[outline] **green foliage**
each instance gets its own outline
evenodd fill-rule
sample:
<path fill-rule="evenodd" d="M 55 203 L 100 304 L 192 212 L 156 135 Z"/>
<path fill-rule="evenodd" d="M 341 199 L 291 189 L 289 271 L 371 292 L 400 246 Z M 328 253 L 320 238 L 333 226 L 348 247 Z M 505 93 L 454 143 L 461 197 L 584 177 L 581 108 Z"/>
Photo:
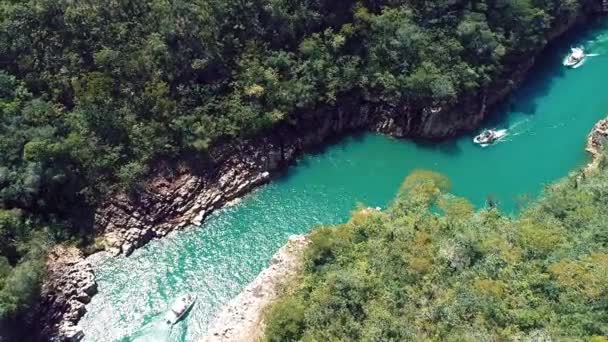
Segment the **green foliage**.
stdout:
<path fill-rule="evenodd" d="M 24 218 L 21 212 L 17 210 L 0 210 L 0 319 L 5 318 L 28 307 L 31 299 L 36 294 L 40 278 L 43 272 L 43 256 L 48 245 L 49 237 L 45 230 L 35 231 L 31 222 Z"/>
<path fill-rule="evenodd" d="M 469 203 L 446 193 L 440 186 L 446 179 L 434 173 L 417 171 L 407 178 L 392 206 L 383 212 L 359 209 L 348 223 L 335 227 L 325 227 L 312 233 L 311 242 L 304 255 L 304 269 L 276 303 L 271 306 L 266 317 L 265 341 L 350 341 L 357 340 L 405 341 L 576 340 L 603 341 L 608 334 L 608 248 L 606 217 L 608 205 L 608 169 L 582 180 L 574 175 L 548 188 L 542 197 L 515 217 L 503 215 L 495 209 L 485 209 L 475 212 Z"/>
<path fill-rule="evenodd" d="M 41 231 L 50 224 L 61 239 L 87 232 L 78 219 L 114 189 L 133 190 L 148 171 L 152 160 L 205 152 L 220 139 L 238 139 L 272 127 L 278 123 L 296 123 L 318 107 L 340 106 L 341 102 L 354 97 L 390 108 L 409 108 L 416 122 L 429 107 L 456 108 L 502 79 L 532 51 L 542 47 L 551 29 L 581 13 L 591 0 L 545 1 L 518 0 L 514 1 L 408 1 L 250 0 L 100 1 L 31 1 L 0 1 L 0 210 L 19 209 L 29 231 Z M 30 235 L 4 228 L 0 243 L 11 268 L 22 264 L 28 249 L 15 249 L 13 240 L 28 244 Z M 454 203 L 448 207 L 458 212 L 465 208 Z"/>

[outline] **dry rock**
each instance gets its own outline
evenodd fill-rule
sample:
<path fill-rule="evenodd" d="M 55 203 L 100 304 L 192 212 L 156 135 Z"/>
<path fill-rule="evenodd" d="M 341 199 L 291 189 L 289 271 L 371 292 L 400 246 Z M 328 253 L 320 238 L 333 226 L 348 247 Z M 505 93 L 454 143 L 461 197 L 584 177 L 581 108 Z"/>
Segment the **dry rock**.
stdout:
<path fill-rule="evenodd" d="M 206 336 L 200 342 L 245 342 L 256 341 L 260 336 L 263 330 L 263 313 L 268 304 L 277 298 L 287 281 L 299 270 L 301 255 L 309 241 L 305 236 L 292 236 L 286 245 L 281 248 L 272 258 L 272 265 L 260 273 L 241 293 L 222 308 L 215 316 L 211 323 Z"/>
<path fill-rule="evenodd" d="M 97 293 L 97 285 L 92 267 L 78 248 L 58 245 L 49 252 L 47 260 L 47 276 L 41 290 L 41 299 L 39 305 L 41 332 L 41 340 L 60 341 L 79 341 L 84 335 L 75 325 L 86 312 L 85 304 L 89 303 L 92 296 Z"/>
<path fill-rule="evenodd" d="M 587 138 L 586 151 L 590 153 L 592 159 L 585 169 L 585 172 L 590 172 L 598 168 L 603 158 L 603 152 L 606 142 L 608 139 L 608 118 L 598 121 L 594 126 Z"/>

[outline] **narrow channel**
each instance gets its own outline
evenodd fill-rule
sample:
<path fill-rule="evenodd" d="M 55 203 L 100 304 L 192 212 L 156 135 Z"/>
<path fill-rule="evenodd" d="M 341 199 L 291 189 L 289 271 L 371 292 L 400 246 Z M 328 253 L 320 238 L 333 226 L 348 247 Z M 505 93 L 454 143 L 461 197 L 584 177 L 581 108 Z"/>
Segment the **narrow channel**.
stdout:
<path fill-rule="evenodd" d="M 265 267 L 276 250 L 293 234 L 306 233 L 316 226 L 344 222 L 357 204 L 385 207 L 406 175 L 414 169 L 430 169 L 447 175 L 453 183 L 452 192 L 467 198 L 477 206 L 483 206 L 491 196 L 505 212 L 514 212 L 527 196 L 536 196 L 544 185 L 566 175 L 586 161 L 584 147 L 586 136 L 594 123 L 608 113 L 608 96 L 601 95 L 608 79 L 608 22 L 604 21 L 591 29 L 569 35 L 544 53 L 524 84 L 484 126 L 491 128 L 507 128 L 510 135 L 496 145 L 484 148 L 473 145 L 471 135 L 440 144 L 431 144 L 400 140 L 374 134 L 351 136 L 318 152 L 305 156 L 283 176 L 247 196 L 238 204 L 215 213 L 200 227 L 191 227 L 149 244 L 133 253 L 130 257 L 111 258 L 95 255 L 99 292 L 87 307 L 88 312 L 80 323 L 88 341 L 128 341 L 140 336 L 178 341 L 192 341 L 204 335 L 210 320 L 221 305 L 233 297 Z M 185 292 L 198 293 L 198 300 L 189 316 L 170 331 L 154 331 L 154 325 L 174 297 Z M 581 68 L 567 69 L 562 66 L 562 60 L 572 46 L 582 45 L 590 55 Z"/>

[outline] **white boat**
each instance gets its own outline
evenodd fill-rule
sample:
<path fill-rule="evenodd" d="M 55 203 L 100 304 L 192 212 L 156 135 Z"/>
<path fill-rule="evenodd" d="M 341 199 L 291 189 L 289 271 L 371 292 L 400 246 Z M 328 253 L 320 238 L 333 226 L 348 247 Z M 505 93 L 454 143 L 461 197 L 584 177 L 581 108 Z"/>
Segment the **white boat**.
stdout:
<path fill-rule="evenodd" d="M 571 52 L 565 59 L 563 63 L 565 66 L 574 68 L 578 66 L 584 59 L 586 55 L 585 55 L 584 51 L 581 47 L 577 47 L 575 48 L 571 48 Z"/>
<path fill-rule="evenodd" d="M 179 321 L 190 309 L 193 305 L 197 298 L 195 295 L 189 294 L 178 297 L 171 306 L 169 311 L 166 313 L 165 318 L 166 324 L 173 325 Z"/>
<path fill-rule="evenodd" d="M 488 130 L 485 130 L 474 138 L 473 142 L 480 145 L 480 146 L 485 147 L 493 143 L 507 135 L 507 131 L 506 129 L 498 130 L 486 129 Z"/>

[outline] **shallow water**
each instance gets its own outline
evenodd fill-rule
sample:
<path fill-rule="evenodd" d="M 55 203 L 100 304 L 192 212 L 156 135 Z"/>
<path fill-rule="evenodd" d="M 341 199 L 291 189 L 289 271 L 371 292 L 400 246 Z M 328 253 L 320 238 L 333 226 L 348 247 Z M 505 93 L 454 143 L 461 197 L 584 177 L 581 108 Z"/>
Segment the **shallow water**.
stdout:
<path fill-rule="evenodd" d="M 466 197 L 478 206 L 483 206 L 489 196 L 498 201 L 502 209 L 508 212 L 516 211 L 521 197 L 537 195 L 544 185 L 566 175 L 571 170 L 583 164 L 587 158 L 583 150 L 587 134 L 594 124 L 608 112 L 608 97 L 604 93 L 608 71 L 608 25 L 605 21 L 593 29 L 571 35 L 549 49 L 539 60 L 541 65 L 532 72 L 527 81 L 486 126 L 509 129 L 509 135 L 498 144 L 484 148 L 473 145 L 469 136 L 441 144 L 427 144 L 397 140 L 376 134 L 365 134 L 349 137 L 316 153 L 304 157 L 284 175 L 246 197 L 238 204 L 215 213 L 200 227 L 193 227 L 173 234 L 136 251 L 128 258 L 98 258 L 96 272 L 100 290 L 87 307 L 88 312 L 81 322 L 87 341 L 151 340 L 191 341 L 203 336 L 210 320 L 219 307 L 233 297 L 265 267 L 274 253 L 287 239 L 289 235 L 309 232 L 315 225 L 343 223 L 357 204 L 385 207 L 406 175 L 414 169 L 430 169 L 446 174 L 453 181 L 453 193 Z M 158 324 L 160 318 L 172 300 L 182 292 L 196 292 L 199 298 L 189 315 L 170 330 Z M 582 68 L 566 69 L 560 64 L 570 46 L 585 45 L 586 52 L 599 55 L 588 58 Z"/>

